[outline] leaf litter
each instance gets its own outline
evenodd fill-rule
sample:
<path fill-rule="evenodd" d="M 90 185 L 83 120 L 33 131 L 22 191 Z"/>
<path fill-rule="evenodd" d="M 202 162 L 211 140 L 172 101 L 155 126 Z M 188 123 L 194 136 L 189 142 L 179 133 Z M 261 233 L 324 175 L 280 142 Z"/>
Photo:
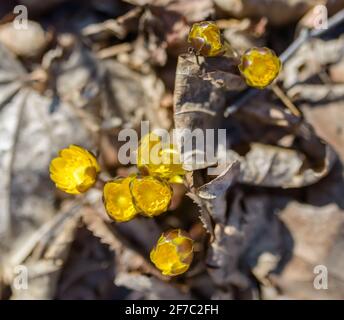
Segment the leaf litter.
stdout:
<path fill-rule="evenodd" d="M 293 41 L 294 24 L 311 11 L 312 1 L 301 1 L 296 13 L 292 1 L 278 0 L 269 10 L 262 1 L 252 1 L 251 8 L 242 1 L 181 0 L 111 1 L 91 2 L 71 1 L 72 5 L 57 0 L 44 4 L 38 1 L 21 1 L 34 14 L 28 31 L 30 36 L 17 43 L 10 40 L 16 35 L 10 21 L 2 20 L 0 27 L 0 236 L 0 297 L 6 299 L 181 299 L 342 299 L 344 295 L 343 250 L 343 128 L 343 25 L 338 25 L 322 37 L 307 40 L 285 63 L 278 83 L 283 93 L 268 89 L 225 114 L 226 109 L 247 94 L 247 87 L 237 68 L 239 62 L 236 55 L 211 58 L 197 58 L 188 51 L 187 34 L 192 23 L 207 19 L 216 20 L 235 52 L 240 52 L 254 45 L 275 44 L 278 54 Z M 169 212 L 153 220 L 141 218 L 122 224 L 113 223 L 104 212 L 101 192 L 95 188 L 83 196 L 72 198 L 56 190 L 49 178 L 49 162 L 59 149 L 77 143 L 99 155 L 104 180 L 133 172 L 133 166 L 122 166 L 118 160 L 118 133 L 123 128 L 138 129 L 142 120 L 149 120 L 153 128 L 177 129 L 227 129 L 228 146 L 214 144 L 215 158 L 198 166 L 184 166 L 188 171 L 184 187 L 174 186 L 175 194 Z M 187 229 L 195 241 L 195 258 L 189 272 L 177 278 L 162 276 L 149 260 L 149 252 L 161 233 L 168 228 Z M 327 290 L 314 290 L 314 268 L 318 265 L 327 265 L 331 287 Z M 17 290 L 15 268 L 25 264 L 30 275 L 28 290 Z M 216 176 L 207 174 L 207 168 L 221 164 L 222 172 Z M 331 15 L 340 10 L 342 1 L 329 1 Z M 308 25 L 302 20 L 296 32 Z M 193 148 L 193 157 L 203 151 Z M 282 36 L 282 28 L 288 31 L 289 37 Z"/>

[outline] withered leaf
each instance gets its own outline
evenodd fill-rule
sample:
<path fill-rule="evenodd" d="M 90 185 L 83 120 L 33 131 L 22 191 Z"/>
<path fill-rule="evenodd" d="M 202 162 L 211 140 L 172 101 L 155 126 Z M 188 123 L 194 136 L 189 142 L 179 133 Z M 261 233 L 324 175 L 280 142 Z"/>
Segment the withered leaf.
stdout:
<path fill-rule="evenodd" d="M 205 137 L 206 129 L 211 129 L 219 128 L 218 124 L 221 122 L 221 115 L 226 104 L 225 89 L 234 92 L 245 88 L 245 83 L 241 77 L 228 71 L 233 70 L 235 63 L 232 58 L 228 58 L 210 59 L 202 63 L 202 65 L 197 64 L 195 56 L 191 55 L 181 55 L 178 60 L 174 96 L 174 115 L 175 127 L 180 130 L 187 129 L 192 131 L 196 129 L 202 130 Z M 188 170 L 192 170 L 205 168 L 215 164 L 212 162 L 208 162 L 206 158 L 204 163 L 200 164 L 195 161 L 185 167 Z M 213 141 L 207 141 L 204 150 L 194 150 L 193 158 L 198 154 L 202 154 L 205 159 L 206 157 L 205 152 L 208 148 L 213 146 Z M 223 80 L 223 70 L 227 71 L 227 77 Z M 222 78 L 222 84 L 219 85 L 218 80 Z M 180 146 L 182 157 L 184 152 Z M 207 145 L 208 143 L 212 146 Z"/>
<path fill-rule="evenodd" d="M 28 238 L 34 239 L 30 242 L 33 246 L 42 239 L 36 237 L 38 228 L 49 223 L 56 213 L 55 202 L 55 187 L 49 177 L 49 164 L 51 159 L 62 148 L 74 143 L 79 144 L 92 149 L 92 140 L 88 131 L 83 127 L 71 106 L 65 103 L 58 103 L 58 113 L 50 113 L 52 103 L 52 99 L 41 95 L 29 88 L 27 80 L 28 76 L 18 62 L 13 59 L 6 49 L 0 46 L 3 66 L 0 73 L 2 80 L 0 87 L 1 96 L 0 121 L 0 128 L 1 136 L 7 138 L 0 141 L 0 173 L 3 178 L 0 183 L 0 213 L 1 263 L 13 276 L 13 268 L 24 261 L 27 257 L 24 248 L 32 248 L 26 246 Z M 58 278 L 47 278 L 49 288 L 45 287 L 46 291 L 41 295 L 37 293 L 41 298 L 51 298 L 54 290 L 53 282 Z M 34 263 L 44 273 L 44 262 L 41 255 Z M 61 268 L 61 264 L 53 266 L 47 262 L 47 270 L 52 267 L 56 276 Z M 63 252 L 56 252 L 56 259 L 63 256 Z M 68 250 L 69 245 L 67 241 L 63 250 Z M 19 252 L 24 254 L 18 257 Z M 16 261 L 17 265 L 10 262 Z M 74 231 L 72 226 L 70 232 Z M 56 241 L 60 241 L 57 236 Z"/>
<path fill-rule="evenodd" d="M 195 61 L 195 57 L 188 55 L 181 55 L 178 62 L 174 100 L 175 108 L 175 124 L 177 129 L 201 130 L 205 134 L 207 129 L 227 128 L 230 149 L 221 154 L 217 153 L 217 162 L 226 162 L 230 164 L 238 160 L 241 164 L 241 171 L 239 181 L 249 184 L 266 186 L 287 188 L 305 186 L 316 182 L 329 172 L 335 160 L 335 155 L 331 147 L 317 137 L 310 125 L 284 108 L 272 103 L 267 103 L 262 99 L 250 103 L 226 120 L 222 115 L 223 107 L 230 101 L 232 93 L 242 90 L 245 86 L 242 79 L 236 73 L 236 61 L 232 58 L 222 57 L 204 60 L 200 65 Z M 217 150 L 218 146 L 206 139 L 203 150 L 198 150 L 197 145 L 192 148 L 192 160 L 184 165 L 185 169 L 190 170 L 206 168 L 214 164 L 214 162 L 207 162 L 206 150 Z M 281 139 L 289 135 L 293 136 L 293 143 L 287 147 L 279 144 Z M 199 155 L 206 159 L 203 163 L 196 163 Z M 223 86 L 218 85 L 218 79 L 223 79 Z M 224 74 L 233 80 L 227 82 Z M 179 147 L 183 157 L 183 147 Z M 255 121 L 259 119 L 259 124 Z"/>
<path fill-rule="evenodd" d="M 344 286 L 343 261 L 342 253 L 343 251 L 343 211 L 334 204 L 330 204 L 322 208 L 316 207 L 295 202 L 291 202 L 281 214 L 281 219 L 292 234 L 294 243 L 293 254 L 289 262 L 280 274 L 274 274 L 271 276 L 274 284 L 283 290 L 284 294 L 294 299 L 343 299 Z M 318 290 L 314 289 L 315 277 L 318 273 L 315 272 L 317 266 L 321 266 L 326 267 L 328 278 L 328 290 Z"/>
<path fill-rule="evenodd" d="M 11 251 L 6 254 L 3 263 L 3 267 L 5 271 L 5 278 L 8 284 L 11 284 L 12 290 L 12 294 L 11 299 L 53 299 L 59 275 L 63 264 L 67 258 L 71 242 L 74 238 L 74 234 L 81 211 L 81 206 L 77 204 L 71 206 L 64 211 L 57 214 L 53 219 L 48 221 L 24 240 L 27 241 L 19 243 L 17 241 L 13 246 Z M 28 278 L 27 289 L 23 290 L 15 281 L 17 266 L 25 266 Z"/>
<path fill-rule="evenodd" d="M 205 184 L 198 188 L 197 193 L 200 198 L 204 201 L 209 212 L 212 217 L 217 222 L 224 222 L 225 218 L 225 214 L 227 209 L 227 205 L 226 196 L 228 189 L 233 186 L 240 173 L 240 162 L 233 162 L 224 172 L 211 181 Z"/>
<path fill-rule="evenodd" d="M 239 156 L 235 153 L 229 150 L 228 156 L 234 160 L 239 160 L 241 164 L 241 174 L 238 181 L 249 184 L 276 187 L 293 188 L 312 184 L 328 174 L 334 163 L 336 158 L 332 148 L 325 144 L 325 151 L 326 153 L 323 166 L 319 168 L 314 168 L 305 166 L 306 160 L 305 155 L 296 150 L 273 146 L 265 145 L 255 143 L 250 145 L 250 149 L 244 158 Z"/>

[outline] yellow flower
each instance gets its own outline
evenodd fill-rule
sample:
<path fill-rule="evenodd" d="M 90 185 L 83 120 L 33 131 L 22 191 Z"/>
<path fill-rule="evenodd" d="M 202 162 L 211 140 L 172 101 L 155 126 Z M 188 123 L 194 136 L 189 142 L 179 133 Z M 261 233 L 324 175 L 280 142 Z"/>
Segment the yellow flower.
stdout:
<path fill-rule="evenodd" d="M 159 154 L 162 148 L 161 141 L 160 137 L 153 133 L 150 133 L 141 138 L 139 146 L 137 150 L 137 166 L 140 168 L 146 166 L 147 166 L 152 163 L 157 163 L 160 161 Z"/>
<path fill-rule="evenodd" d="M 241 62 L 239 66 L 239 70 L 245 78 L 247 85 L 261 89 L 262 89 L 269 85 L 278 75 L 280 71 L 281 67 L 281 62 L 274 52 L 268 48 L 264 47 L 265 48 L 254 48 L 247 50 L 241 58 Z"/>
<path fill-rule="evenodd" d="M 196 51 L 197 53 L 207 57 L 211 57 L 216 56 L 223 54 L 225 50 L 221 37 L 220 29 L 215 23 L 208 21 L 204 21 L 202 22 L 193 24 L 193 25 L 189 33 L 188 40 Z"/>
<path fill-rule="evenodd" d="M 129 185 L 133 177 L 128 177 L 126 178 L 122 178 L 112 181 L 106 183 L 104 187 L 103 193 L 103 197 L 106 210 L 109 216 L 119 222 L 128 221 L 132 219 L 137 215 L 137 211 L 133 203 L 132 197 L 130 191 Z"/>
<path fill-rule="evenodd" d="M 146 168 L 148 173 L 153 176 L 157 176 L 170 182 L 175 183 L 182 183 L 183 181 L 182 177 L 185 175 L 185 171 L 182 166 L 179 153 L 176 147 L 171 143 L 168 148 L 164 148 L 163 144 L 159 136 L 155 135 L 154 133 L 150 133 L 145 136 L 141 139 L 140 144 L 137 151 L 137 164 L 139 169 Z"/>
<path fill-rule="evenodd" d="M 95 157 L 89 152 L 81 147 L 74 145 L 70 145 L 69 148 L 64 149 L 59 152 L 59 156 L 53 159 L 50 164 L 50 177 L 55 183 L 57 188 L 69 194 L 78 194 L 83 193 L 93 186 L 96 181 L 97 175 L 100 170 L 100 168 Z"/>
<path fill-rule="evenodd" d="M 158 215 L 164 212 L 168 209 L 172 196 L 172 190 L 168 183 L 155 177 L 149 176 L 143 177 L 137 177 L 133 179 L 130 183 L 130 189 L 135 205 L 140 212 L 144 215 L 151 217 Z"/>
<path fill-rule="evenodd" d="M 163 275 L 174 276 L 184 273 L 188 270 L 193 258 L 193 240 L 189 237 L 187 233 L 179 229 L 176 229 L 163 233 L 159 239 L 156 246 L 153 249 L 150 254 L 150 258 L 157 268 L 161 271 Z"/>

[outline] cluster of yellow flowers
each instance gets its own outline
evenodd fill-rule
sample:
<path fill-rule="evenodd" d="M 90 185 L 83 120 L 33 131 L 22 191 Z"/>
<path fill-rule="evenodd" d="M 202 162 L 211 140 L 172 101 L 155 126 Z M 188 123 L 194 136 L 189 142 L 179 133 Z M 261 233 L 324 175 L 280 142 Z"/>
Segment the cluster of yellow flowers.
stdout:
<path fill-rule="evenodd" d="M 167 148 L 163 147 L 161 140 L 157 135 L 150 133 L 142 139 L 137 151 L 137 163 L 141 174 L 134 174 L 124 178 L 118 178 L 105 184 L 103 192 L 104 205 L 109 216 L 117 222 L 129 221 L 139 214 L 149 217 L 154 217 L 166 211 L 170 204 L 172 197 L 172 189 L 170 183 L 181 183 L 185 174 L 179 159 L 179 153 L 172 144 Z M 50 168 L 50 176 L 60 190 L 70 194 L 78 194 L 83 193 L 90 189 L 96 182 L 100 167 L 94 155 L 79 146 L 72 145 L 60 151 L 58 156 L 51 161 Z M 151 251 L 151 260 L 164 275 L 174 276 L 185 272 L 191 264 L 193 253 L 193 241 L 186 233 L 180 230 L 173 230 L 162 235 L 159 240 L 156 247 Z"/>
<path fill-rule="evenodd" d="M 137 166 L 140 172 L 125 178 L 118 178 L 105 184 L 103 191 L 104 205 L 109 216 L 117 222 L 129 221 L 139 214 L 149 217 L 153 217 L 159 215 L 167 210 L 170 204 L 173 193 L 170 183 L 182 183 L 185 173 L 179 158 L 179 154 L 174 145 L 163 146 L 161 139 L 156 134 L 150 133 L 141 139 L 137 152 Z M 79 146 L 72 145 L 60 151 L 59 156 L 51 161 L 50 170 L 51 179 L 55 182 L 57 188 L 69 194 L 78 194 L 86 192 L 95 184 L 100 171 L 100 167 L 94 155 Z M 165 275 L 175 276 L 184 273 L 190 266 L 193 256 L 193 241 L 185 232 L 177 229 L 162 234 L 150 255 L 151 260 L 160 271 Z M 241 58 L 241 62 L 238 67 L 246 82 L 250 86 L 262 89 L 269 85 L 279 74 L 281 67 L 281 61 L 272 50 L 265 48 L 252 48 L 244 53 Z M 197 55 L 202 55 L 206 57 L 216 57 L 224 54 L 226 49 L 218 26 L 214 22 L 204 21 L 193 25 L 190 31 L 188 40 L 194 48 Z"/>
<path fill-rule="evenodd" d="M 165 181 L 157 177 L 132 175 L 126 178 L 122 178 L 106 183 L 104 189 L 104 201 L 106 210 L 110 217 L 118 222 L 122 222 L 131 220 L 139 213 L 148 217 L 154 217 L 166 211 L 170 203 L 172 196 L 172 190 L 169 184 Z"/>
<path fill-rule="evenodd" d="M 134 218 L 138 213 L 148 217 L 153 217 L 159 215 L 167 210 L 170 204 L 173 193 L 170 183 L 182 183 L 185 173 L 180 162 L 178 151 L 176 150 L 175 146 L 171 145 L 167 148 L 163 146 L 160 137 L 151 132 L 141 139 L 137 152 L 137 165 L 142 175 L 132 175 L 126 178 L 122 178 L 106 183 L 104 190 L 104 201 L 106 210 L 110 217 L 119 222 L 128 221 Z"/>
<path fill-rule="evenodd" d="M 239 69 L 246 81 L 247 85 L 260 89 L 263 89 L 273 82 L 277 77 L 281 69 L 281 62 L 277 55 L 270 49 L 265 47 L 259 48 L 254 47 L 246 51 L 241 57 L 241 62 L 239 66 Z M 223 55 L 226 51 L 225 45 L 221 35 L 219 27 L 215 23 L 208 21 L 204 21 L 200 23 L 195 23 L 192 27 L 188 39 L 197 54 L 207 57 L 213 57 Z"/>

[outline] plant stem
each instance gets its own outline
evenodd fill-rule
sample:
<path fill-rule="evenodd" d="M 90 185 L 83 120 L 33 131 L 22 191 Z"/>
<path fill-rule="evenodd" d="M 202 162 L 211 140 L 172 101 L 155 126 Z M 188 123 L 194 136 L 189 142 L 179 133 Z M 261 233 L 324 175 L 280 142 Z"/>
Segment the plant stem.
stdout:
<path fill-rule="evenodd" d="M 279 86 L 275 84 L 275 85 L 272 86 L 272 90 L 275 94 L 283 103 L 290 111 L 293 115 L 297 117 L 301 117 L 301 113 L 288 97 Z"/>

